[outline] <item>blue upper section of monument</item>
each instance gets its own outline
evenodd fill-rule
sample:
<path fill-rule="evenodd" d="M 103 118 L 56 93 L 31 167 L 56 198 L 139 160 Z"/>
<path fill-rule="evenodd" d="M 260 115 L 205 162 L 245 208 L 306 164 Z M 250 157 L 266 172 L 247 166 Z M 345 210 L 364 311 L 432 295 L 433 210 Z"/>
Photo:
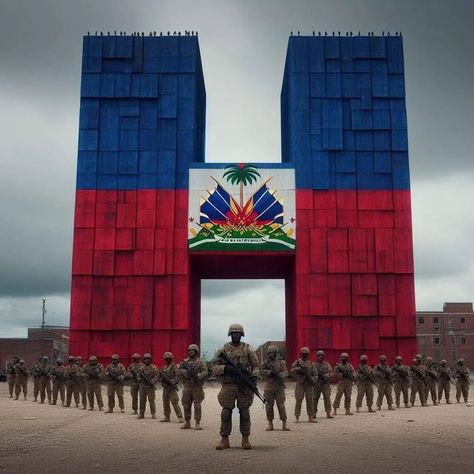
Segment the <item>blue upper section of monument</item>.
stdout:
<path fill-rule="evenodd" d="M 361 189 L 372 190 L 409 189 L 408 146 L 402 37 L 398 36 L 344 37 L 335 36 L 319 37 L 291 36 L 289 42 L 281 98 L 282 162 L 294 163 L 297 188 L 312 189 Z"/>
<path fill-rule="evenodd" d="M 78 189 L 151 189 L 158 188 L 171 189 L 188 188 L 188 170 L 190 163 L 204 162 L 206 96 L 197 36 L 85 36 L 83 46 L 83 57 L 77 185 Z"/>

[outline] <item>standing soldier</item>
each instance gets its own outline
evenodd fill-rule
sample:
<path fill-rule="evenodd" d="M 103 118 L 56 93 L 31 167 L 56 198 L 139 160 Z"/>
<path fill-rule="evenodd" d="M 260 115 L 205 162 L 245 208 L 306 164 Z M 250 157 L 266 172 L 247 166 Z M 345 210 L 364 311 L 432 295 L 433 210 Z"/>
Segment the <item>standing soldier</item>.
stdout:
<path fill-rule="evenodd" d="M 61 359 L 56 359 L 56 366 L 51 369 L 51 375 L 53 383 L 52 388 L 52 405 L 57 405 L 58 394 L 60 395 L 61 401 L 61 405 L 64 405 L 65 399 L 65 380 L 66 382 L 65 373 L 65 368 Z"/>
<path fill-rule="evenodd" d="M 396 406 L 398 409 L 400 406 L 400 394 L 403 393 L 403 398 L 404 404 L 406 408 L 410 408 L 409 399 L 409 395 L 408 393 L 411 381 L 410 374 L 410 368 L 407 366 L 402 364 L 403 359 L 400 355 L 395 358 L 395 363 L 391 368 L 393 380 L 395 396 Z"/>
<path fill-rule="evenodd" d="M 387 364 L 387 356 L 382 354 L 379 358 L 379 363 L 374 367 L 374 371 L 377 382 L 378 395 L 376 405 L 377 403 L 377 409 L 380 410 L 382 405 L 384 396 L 385 396 L 388 406 L 388 410 L 396 410 L 393 406 L 392 390 L 393 384 L 391 376 L 391 368 Z"/>
<path fill-rule="evenodd" d="M 451 370 L 447 366 L 447 361 L 444 359 L 440 361 L 438 369 L 438 375 L 439 379 L 438 388 L 438 403 L 440 403 L 442 398 L 443 392 L 445 396 L 446 404 L 451 404 L 450 399 L 450 385 L 452 377 Z"/>
<path fill-rule="evenodd" d="M 260 373 L 265 382 L 264 395 L 267 402 L 265 405 L 268 424 L 266 431 L 273 431 L 274 407 L 275 401 L 277 406 L 280 418 L 282 422 L 282 428 L 285 432 L 290 430 L 287 425 L 287 416 L 285 406 L 285 386 L 284 379 L 288 374 L 284 360 L 277 359 L 278 347 L 271 345 L 267 349 L 267 358 L 260 367 Z"/>
<path fill-rule="evenodd" d="M 139 373 L 143 365 L 140 361 L 140 354 L 134 353 L 132 356 L 132 361 L 128 368 L 128 376 L 130 387 L 130 393 L 132 400 L 132 406 L 133 414 L 137 416 L 138 410 L 138 405 L 139 383 Z"/>
<path fill-rule="evenodd" d="M 183 424 L 183 417 L 179 402 L 177 372 L 177 365 L 173 363 L 173 354 L 170 352 L 164 352 L 163 357 L 165 364 L 160 371 L 160 378 L 163 391 L 162 399 L 163 403 L 164 417 L 159 421 L 164 422 L 170 422 L 171 408 L 172 403 L 174 410 L 179 422 Z"/>
<path fill-rule="evenodd" d="M 439 379 L 437 372 L 435 363 L 431 357 L 427 357 L 426 362 L 426 400 L 431 393 L 431 398 L 434 406 L 438 405 L 437 398 L 437 386 Z"/>
<path fill-rule="evenodd" d="M 15 369 L 16 364 L 18 364 L 19 360 L 20 360 L 18 356 L 14 356 L 12 361 L 8 361 L 6 370 L 7 374 L 7 378 L 9 390 L 10 398 L 13 398 L 15 383 L 16 370 Z"/>
<path fill-rule="evenodd" d="M 82 404 L 82 409 L 85 410 L 87 409 L 87 385 L 85 379 L 83 359 L 82 356 L 75 356 L 76 362 L 79 369 L 77 374 L 79 394 L 80 394 L 80 400 Z"/>
<path fill-rule="evenodd" d="M 156 416 L 155 394 L 156 388 L 155 384 L 159 378 L 159 370 L 152 362 L 151 354 L 147 353 L 143 357 L 143 361 L 144 363 L 139 372 L 139 394 L 140 398 L 138 419 L 143 419 L 145 414 L 147 399 L 150 406 L 151 417 L 155 420 Z"/>
<path fill-rule="evenodd" d="M 108 410 L 104 413 L 112 413 L 115 405 L 115 394 L 117 395 L 120 412 L 125 414 L 124 405 L 124 382 L 126 370 L 124 366 L 120 362 L 119 355 L 113 354 L 111 357 L 111 364 L 109 364 L 105 370 L 105 374 L 107 383 Z"/>
<path fill-rule="evenodd" d="M 376 412 L 372 407 L 373 403 L 374 391 L 373 386 L 376 384 L 374 371 L 368 364 L 368 355 L 361 355 L 360 359 L 360 363 L 357 374 L 357 389 L 356 412 L 359 413 L 362 403 L 364 396 L 366 397 L 366 402 L 369 412 Z"/>
<path fill-rule="evenodd" d="M 354 415 L 350 410 L 351 406 L 351 401 L 352 387 L 353 383 L 356 383 L 355 375 L 355 371 L 352 365 L 348 362 L 349 358 L 348 353 L 342 353 L 340 356 L 340 361 L 336 366 L 334 371 L 338 378 L 337 391 L 333 406 L 333 414 L 336 415 L 343 395 L 344 395 L 344 399 L 345 415 Z"/>
<path fill-rule="evenodd" d="M 33 376 L 33 402 L 37 402 L 37 400 L 39 393 L 39 378 L 41 370 L 40 368 L 42 363 L 42 357 L 37 357 L 36 361 L 34 365 L 31 370 L 32 378 Z"/>
<path fill-rule="evenodd" d="M 207 376 L 207 366 L 199 357 L 199 347 L 195 344 L 188 345 L 188 358 L 184 359 L 179 365 L 177 369 L 179 374 L 183 381 L 183 387 L 182 402 L 184 414 L 184 423 L 181 428 L 184 429 L 190 429 L 191 411 L 194 402 L 194 410 L 195 426 L 196 430 L 202 430 L 200 424 L 202 413 L 201 404 L 205 396 L 203 388 L 204 381 Z"/>
<path fill-rule="evenodd" d="M 427 407 L 426 398 L 425 371 L 424 367 L 422 365 L 420 357 L 416 357 L 412 360 L 412 364 L 410 368 L 411 378 L 412 378 L 410 400 L 411 405 L 414 406 L 417 392 L 418 393 L 420 401 L 422 407 Z"/>
<path fill-rule="evenodd" d="M 72 397 L 74 396 L 74 400 L 77 408 L 79 405 L 79 381 L 78 377 L 79 373 L 79 368 L 77 364 L 74 356 L 69 356 L 68 360 L 68 364 L 65 368 L 66 380 L 66 403 L 64 406 L 67 408 L 71 406 Z"/>
<path fill-rule="evenodd" d="M 17 401 L 22 390 L 23 392 L 25 402 L 27 398 L 28 389 L 27 389 L 29 373 L 25 366 L 25 362 L 22 358 L 15 366 L 15 399 Z"/>
<path fill-rule="evenodd" d="M 298 423 L 300 418 L 303 399 L 306 399 L 306 407 L 309 423 L 316 422 L 314 414 L 314 391 L 317 385 L 318 373 L 315 366 L 309 359 L 310 351 L 308 347 L 302 347 L 300 350 L 300 358 L 298 359 L 292 364 L 290 372 L 292 377 L 296 379 L 295 390 L 295 415 L 296 423 Z"/>
<path fill-rule="evenodd" d="M 457 403 L 460 403 L 461 395 L 462 395 L 466 404 L 468 403 L 469 385 L 470 385 L 469 376 L 470 373 L 469 369 L 465 366 L 465 362 L 463 358 L 459 358 L 455 367 L 455 377 L 457 378 L 456 387 L 456 397 Z"/>
<path fill-rule="evenodd" d="M 39 366 L 39 370 L 38 381 L 39 387 L 40 403 L 44 403 L 46 395 L 48 399 L 48 403 L 51 404 L 51 378 L 50 380 L 51 372 L 51 368 L 48 362 L 48 356 L 43 356 L 41 365 Z"/>
<path fill-rule="evenodd" d="M 333 418 L 331 411 L 331 392 L 330 379 L 333 373 L 331 365 L 325 361 L 325 353 L 321 350 L 317 350 L 317 360 L 315 364 L 318 376 L 317 383 L 314 392 L 314 400 L 313 404 L 314 412 L 314 417 L 315 419 L 318 409 L 318 405 L 321 394 L 323 395 L 324 404 L 327 417 L 329 419 Z"/>
<path fill-rule="evenodd" d="M 221 414 L 220 441 L 215 448 L 221 450 L 229 448 L 229 436 L 232 430 L 232 413 L 236 403 L 240 414 L 240 429 L 242 437 L 242 449 L 252 449 L 249 439 L 251 427 L 250 408 L 253 402 L 254 393 L 259 393 L 256 379 L 259 373 L 257 356 L 247 343 L 241 342 L 241 338 L 244 337 L 244 329 L 242 325 L 233 323 L 229 326 L 228 335 L 232 338 L 218 352 L 214 361 L 213 372 L 221 383 L 221 389 L 218 395 L 218 400 L 222 408 Z"/>
<path fill-rule="evenodd" d="M 103 375 L 104 370 L 103 365 L 99 363 L 97 358 L 95 355 L 91 355 L 88 362 L 82 370 L 82 372 L 86 381 L 87 388 L 87 392 L 89 404 L 89 411 L 94 410 L 94 395 L 96 398 L 98 407 L 101 412 L 104 406 L 102 396 L 102 391 L 101 382 Z"/>

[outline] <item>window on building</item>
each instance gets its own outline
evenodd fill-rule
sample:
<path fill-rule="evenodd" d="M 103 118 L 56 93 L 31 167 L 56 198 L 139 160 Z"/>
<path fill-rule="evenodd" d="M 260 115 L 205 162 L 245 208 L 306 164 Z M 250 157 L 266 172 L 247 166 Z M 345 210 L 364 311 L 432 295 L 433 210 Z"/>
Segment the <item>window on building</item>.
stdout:
<path fill-rule="evenodd" d="M 456 351 L 451 351 L 451 359 L 452 361 L 456 361 L 457 359 L 456 355 Z"/>
<path fill-rule="evenodd" d="M 434 343 L 435 345 L 439 345 L 440 343 L 440 338 L 438 337 L 434 337 Z"/>
<path fill-rule="evenodd" d="M 419 317 L 418 321 L 420 325 L 421 324 L 424 324 L 425 320 L 424 322 L 424 317 Z"/>
<path fill-rule="evenodd" d="M 460 319 L 460 323 L 463 324 L 465 324 L 466 320 L 466 318 L 465 317 L 461 317 Z"/>
<path fill-rule="evenodd" d="M 451 336 L 450 341 L 451 339 L 451 344 L 455 345 L 454 344 L 456 343 L 456 339 L 455 336 Z"/>
<path fill-rule="evenodd" d="M 461 344 L 466 344 L 466 338 L 465 337 L 461 337 Z"/>
<path fill-rule="evenodd" d="M 434 317 L 433 319 L 433 323 L 436 324 L 440 323 L 439 322 L 439 318 L 438 317 Z"/>

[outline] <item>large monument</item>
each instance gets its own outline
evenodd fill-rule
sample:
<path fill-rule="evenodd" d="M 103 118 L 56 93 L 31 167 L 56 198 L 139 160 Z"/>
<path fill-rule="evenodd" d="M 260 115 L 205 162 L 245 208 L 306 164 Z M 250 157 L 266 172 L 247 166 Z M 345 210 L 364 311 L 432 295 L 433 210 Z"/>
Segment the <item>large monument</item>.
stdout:
<path fill-rule="evenodd" d="M 290 37 L 281 96 L 282 163 L 205 164 L 205 90 L 197 36 L 86 36 L 84 41 L 71 300 L 71 353 L 87 356 L 91 352 L 103 358 L 115 351 L 125 358 L 136 351 L 159 355 L 167 349 L 182 354 L 189 343 L 200 341 L 200 282 L 202 278 L 280 278 L 286 280 L 286 341 L 290 360 L 301 345 L 325 349 L 331 361 L 344 349 L 356 357 L 362 353 L 411 356 L 416 349 L 412 231 L 402 37 Z"/>

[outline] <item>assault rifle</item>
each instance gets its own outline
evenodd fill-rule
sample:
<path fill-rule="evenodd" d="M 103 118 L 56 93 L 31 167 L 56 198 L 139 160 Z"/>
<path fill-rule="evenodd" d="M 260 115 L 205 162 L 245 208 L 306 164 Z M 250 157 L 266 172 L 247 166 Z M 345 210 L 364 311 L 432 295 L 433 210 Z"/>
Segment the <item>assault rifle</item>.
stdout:
<path fill-rule="evenodd" d="M 146 383 L 156 391 L 157 389 L 157 387 L 155 385 L 154 378 L 153 380 L 148 377 L 147 375 L 142 372 L 140 372 L 139 375 L 140 380 L 142 380 Z"/>
<path fill-rule="evenodd" d="M 393 387 L 393 382 L 391 378 L 391 376 L 390 369 L 382 367 L 380 364 L 378 367 L 378 371 L 382 373 L 384 378 L 385 379 L 389 382 L 392 387 Z"/>
<path fill-rule="evenodd" d="M 303 374 L 305 379 L 314 387 L 318 386 L 317 385 L 317 381 L 318 377 L 311 374 L 307 367 L 301 364 L 300 360 L 297 360 L 297 365 L 300 369 Z"/>
<path fill-rule="evenodd" d="M 46 372 L 44 367 L 40 366 L 38 367 L 39 371 L 39 374 L 38 374 L 40 377 L 43 376 L 49 379 L 50 377 L 50 372 L 48 373 Z"/>
<path fill-rule="evenodd" d="M 22 373 L 28 377 L 29 375 L 28 370 L 20 364 L 18 362 L 14 367 L 19 369 Z"/>
<path fill-rule="evenodd" d="M 240 382 L 240 385 L 247 387 L 265 404 L 267 403 L 265 397 L 260 393 L 256 384 L 249 376 L 247 372 L 233 362 L 224 351 L 220 351 L 222 352 L 217 356 L 224 361 L 224 364 L 235 369 L 235 372 Z"/>
<path fill-rule="evenodd" d="M 340 372 L 342 374 L 343 378 L 347 378 L 351 380 L 354 384 L 357 384 L 357 382 L 353 374 L 349 368 L 347 367 L 342 368 L 344 367 L 342 365 L 338 365 L 336 368 L 336 371 Z"/>
<path fill-rule="evenodd" d="M 283 378 L 277 370 L 274 364 L 269 360 L 265 361 L 262 367 L 270 371 L 270 376 L 274 378 L 278 383 L 280 385 L 285 389 L 286 387 Z"/>
<path fill-rule="evenodd" d="M 426 377 L 426 375 L 420 370 L 414 366 L 412 365 L 410 368 L 418 377 L 424 381 Z"/>
<path fill-rule="evenodd" d="M 106 375 L 110 377 L 114 383 L 115 382 L 116 382 L 122 385 L 124 384 L 123 378 L 121 378 L 121 376 L 111 373 L 113 372 L 107 371 L 106 370 Z"/>
<path fill-rule="evenodd" d="M 463 379 L 470 385 L 471 385 L 468 373 L 464 371 L 459 368 L 456 368 L 456 374 L 458 374 L 461 376 L 459 377 Z"/>
<path fill-rule="evenodd" d="M 360 367 L 359 370 L 359 377 L 362 373 L 363 378 L 364 378 L 373 384 L 376 385 L 376 382 L 373 376 L 367 371 L 364 368 Z"/>
<path fill-rule="evenodd" d="M 427 370 L 426 372 L 428 376 L 429 376 L 434 380 L 437 382 L 439 382 L 439 376 L 432 370 Z"/>
<path fill-rule="evenodd" d="M 160 372 L 160 376 L 163 381 L 163 382 L 172 387 L 177 391 L 179 391 L 178 383 L 175 379 L 170 377 L 170 376 L 165 369 L 162 369 Z"/>
<path fill-rule="evenodd" d="M 51 373 L 51 377 L 53 380 L 58 379 L 62 382 L 65 383 L 67 379 L 66 378 L 63 374 L 59 372 L 54 369 L 53 369 Z"/>
<path fill-rule="evenodd" d="M 408 382 L 409 380 L 409 375 L 407 371 L 400 367 L 396 365 L 395 365 L 391 367 L 394 371 L 406 381 Z"/>
<path fill-rule="evenodd" d="M 188 362 L 184 359 L 180 364 L 181 368 L 182 368 L 187 371 L 190 377 L 193 382 L 196 382 L 202 385 L 205 383 L 205 380 L 201 379 L 198 378 L 198 374 L 196 373 L 196 369 L 190 366 Z"/>

